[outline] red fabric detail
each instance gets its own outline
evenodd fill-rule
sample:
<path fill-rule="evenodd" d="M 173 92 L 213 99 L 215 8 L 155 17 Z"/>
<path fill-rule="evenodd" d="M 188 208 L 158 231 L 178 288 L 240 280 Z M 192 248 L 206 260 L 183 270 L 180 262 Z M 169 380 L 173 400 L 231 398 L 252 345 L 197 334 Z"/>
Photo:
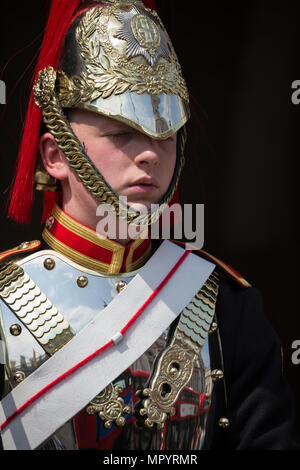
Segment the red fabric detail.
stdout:
<path fill-rule="evenodd" d="M 95 244 L 76 234 L 76 232 L 68 230 L 56 220 L 55 221 L 49 232 L 57 239 L 69 247 L 82 254 L 90 257 L 96 260 L 109 264 L 112 262 L 113 255 L 113 251 Z M 151 239 L 145 239 L 134 251 L 132 261 L 133 262 L 139 259 L 147 250 L 151 244 Z M 128 272 L 127 261 L 132 245 L 136 242 L 132 240 L 125 248 L 125 252 L 123 257 L 122 270 L 121 272 Z M 48 204 L 48 208 L 52 207 L 55 202 L 59 205 L 61 204 L 58 200 L 60 193 L 45 193 L 51 198 L 51 194 L 55 194 L 54 198 Z M 78 224 L 80 223 L 68 215 L 69 218 L 73 220 Z M 47 211 L 48 217 L 52 212 Z M 84 227 L 89 228 L 83 224 L 79 224 Z M 121 249 L 124 245 L 119 244 Z M 115 241 L 114 243 L 119 243 Z"/>
<path fill-rule="evenodd" d="M 162 443 L 161 450 L 166 450 L 165 446 L 166 430 L 166 422 L 164 422 L 163 425 Z"/>
<path fill-rule="evenodd" d="M 113 424 L 111 429 L 106 431 L 108 434 L 100 436 L 99 426 L 100 428 L 99 422 L 96 414 L 91 416 L 87 414 L 86 410 L 82 410 L 80 413 L 73 418 L 74 425 L 76 438 L 78 444 L 79 450 L 87 449 L 109 450 L 113 448 L 115 441 L 118 437 L 122 431 L 122 427 L 117 426 Z M 122 393 L 121 397 L 124 395 Z"/>
<path fill-rule="evenodd" d="M 151 244 L 151 240 L 147 238 L 134 250 L 132 258 L 132 263 L 139 259 L 147 250 Z M 132 241 L 126 246 L 122 265 L 122 271 L 125 272 L 129 271 L 131 267 L 127 265 L 127 262 L 131 247 L 134 242 L 135 241 Z"/>
<path fill-rule="evenodd" d="M 144 2 L 143 2 L 145 6 L 153 10 L 156 10 L 156 0 L 144 0 Z"/>
<path fill-rule="evenodd" d="M 172 198 L 169 204 L 170 207 L 172 204 L 179 203 L 179 195 L 178 188 L 177 188 L 174 193 Z"/>
<path fill-rule="evenodd" d="M 46 220 L 51 214 L 55 203 L 59 205 L 61 205 L 62 199 L 62 193 L 60 192 L 44 192 L 44 201 L 42 218 L 42 222 L 43 224 Z"/>
<path fill-rule="evenodd" d="M 135 250 L 133 254 L 132 261 L 133 262 L 134 262 L 138 259 L 146 252 L 149 247 L 151 243 L 150 239 L 145 239 Z"/>
<path fill-rule="evenodd" d="M 41 241 L 39 245 L 33 248 L 17 249 L 19 248 L 7 250 L 6 252 L 0 253 L 0 260 L 1 262 L 10 257 L 17 254 L 29 253 L 33 251 L 36 251 L 41 245 Z M 8 254 L 5 254 L 6 253 Z"/>
<path fill-rule="evenodd" d="M 55 221 L 50 231 L 50 232 L 55 238 L 74 250 L 84 255 L 105 263 L 109 264 L 111 263 L 113 254 L 112 251 L 99 246 L 94 243 L 83 238 L 71 231 L 66 228 L 57 221 Z"/>
<path fill-rule="evenodd" d="M 222 264 L 228 268 L 234 274 L 239 278 L 243 279 L 243 276 L 237 271 L 231 267 L 231 266 L 220 260 L 219 260 L 205 251 L 201 250 L 198 250 L 199 252 L 205 256 L 206 256 L 214 262 L 218 264 L 224 271 L 224 266 L 223 268 Z M 224 272 L 226 272 L 229 274 L 231 274 L 227 271 Z"/>
<path fill-rule="evenodd" d="M 86 411 L 82 409 L 73 419 L 74 425 L 76 438 L 80 449 L 87 448 L 99 448 L 100 450 L 99 442 L 96 441 L 95 437 L 97 433 L 96 414 L 92 415 L 88 415 Z"/>
<path fill-rule="evenodd" d="M 168 204 L 168 207 L 172 208 L 172 205 L 176 204 L 180 204 L 179 199 L 179 194 L 178 187 L 175 191 L 171 200 Z M 175 219 L 175 215 L 172 211 L 170 214 L 170 228 L 174 227 L 175 225 L 176 220 Z M 161 230 L 163 225 L 162 221 L 163 217 L 163 214 L 162 214 L 159 219 L 159 226 L 161 232 Z"/>
<path fill-rule="evenodd" d="M 128 260 L 129 252 L 128 247 L 126 247 L 123 257 L 122 267 L 121 268 L 121 272 L 126 272 L 128 270 L 129 272 L 129 269 L 127 269 L 127 258 Z"/>
<path fill-rule="evenodd" d="M 36 401 L 36 400 L 44 395 L 56 385 L 85 365 L 115 343 L 111 339 L 110 341 L 90 355 L 59 376 L 26 401 L 26 402 L 13 412 L 1 425 L 1 430 L 3 430 L 14 418 Z M 132 325 L 159 293 L 179 268 L 180 266 L 191 252 L 190 250 L 185 250 L 184 254 L 180 258 L 167 275 L 150 296 L 120 332 L 123 336 Z"/>
<path fill-rule="evenodd" d="M 141 377 L 148 378 L 150 375 L 150 373 L 141 369 L 139 369 L 133 370 L 133 369 L 129 367 L 128 369 L 132 377 Z"/>
<path fill-rule="evenodd" d="M 204 411 L 204 409 L 206 397 L 205 393 L 201 393 L 199 397 L 198 408 L 199 413 L 202 414 Z"/>
<path fill-rule="evenodd" d="M 8 216 L 20 223 L 29 223 L 30 221 L 33 202 L 33 181 L 39 142 L 41 121 L 42 121 L 42 112 L 36 105 L 34 101 L 33 93 L 31 92 L 23 133 L 23 137 L 19 151 L 16 173 L 10 197 L 10 204 L 8 210 Z M 57 68 L 60 54 L 64 38 L 70 24 L 73 15 L 81 0 L 52 0 L 51 7 L 39 58 L 37 62 L 32 84 L 34 83 L 39 71 L 49 65 Z"/>

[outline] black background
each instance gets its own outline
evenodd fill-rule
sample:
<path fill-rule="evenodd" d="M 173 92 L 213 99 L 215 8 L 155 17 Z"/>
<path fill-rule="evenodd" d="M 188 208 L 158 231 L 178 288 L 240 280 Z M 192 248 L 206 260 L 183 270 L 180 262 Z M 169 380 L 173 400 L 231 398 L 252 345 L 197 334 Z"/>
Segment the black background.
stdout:
<path fill-rule="evenodd" d="M 300 19 L 300 3 L 296 0 L 283 1 L 209 2 L 185 2 L 173 0 L 157 0 L 158 10 L 170 34 L 191 93 L 193 117 L 189 130 L 186 166 L 180 189 L 182 203 L 205 203 L 205 249 L 240 271 L 247 280 L 261 290 L 264 298 L 266 315 L 281 338 L 285 361 L 285 373 L 294 391 L 297 405 L 296 429 L 300 435 L 300 365 L 294 365 L 291 360 L 293 340 L 300 340 L 300 323 L 298 291 L 298 241 L 296 223 L 298 216 L 298 175 L 296 165 L 299 155 L 299 119 L 300 107 L 291 103 L 292 82 L 300 78 L 300 34 L 297 30 Z M 6 219 L 5 205 L 14 171 L 34 63 L 41 41 L 50 1 L 28 0 L 24 2 L 2 1 L 0 77 L 6 84 L 6 106 L 0 105 L 1 122 L 0 133 L 0 193 L 1 215 L 0 250 L 8 249 L 25 240 L 40 238 L 41 197 L 37 196 L 31 226 L 20 226 Z"/>

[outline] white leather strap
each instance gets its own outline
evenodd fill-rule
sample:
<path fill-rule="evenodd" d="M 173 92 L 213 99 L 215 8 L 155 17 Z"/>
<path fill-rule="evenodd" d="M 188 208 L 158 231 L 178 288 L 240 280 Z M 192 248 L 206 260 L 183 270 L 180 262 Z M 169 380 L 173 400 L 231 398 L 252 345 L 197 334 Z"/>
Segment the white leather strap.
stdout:
<path fill-rule="evenodd" d="M 165 278 L 183 254 L 183 249 L 166 240 L 125 289 L 80 332 L 68 343 L 20 384 L 0 402 L 0 425 L 29 399 L 49 384 L 107 343 L 111 339 L 115 342 L 112 346 L 60 382 L 13 419 L 1 432 L 4 449 L 34 449 L 39 446 L 61 426 L 70 419 L 149 348 L 153 343 L 170 325 L 199 290 L 212 272 L 215 265 L 193 254 L 188 256 L 161 291 L 148 306 L 122 337 L 119 333 Z"/>

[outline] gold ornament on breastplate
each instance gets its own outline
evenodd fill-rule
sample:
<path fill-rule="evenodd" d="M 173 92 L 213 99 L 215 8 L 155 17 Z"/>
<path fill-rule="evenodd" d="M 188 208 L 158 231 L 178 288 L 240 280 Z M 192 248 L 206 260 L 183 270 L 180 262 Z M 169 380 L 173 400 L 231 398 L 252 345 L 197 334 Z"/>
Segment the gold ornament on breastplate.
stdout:
<path fill-rule="evenodd" d="M 125 426 L 125 418 L 121 415 L 125 414 L 129 414 L 131 410 L 129 406 L 126 406 L 123 399 L 119 395 L 123 392 L 123 388 L 120 385 L 114 386 L 110 384 L 98 395 L 90 402 L 85 411 L 90 415 L 97 413 L 104 422 L 104 426 L 107 428 L 111 427 L 112 423 L 114 423 L 118 426 Z"/>
<path fill-rule="evenodd" d="M 155 424 L 159 430 L 169 415 L 174 415 L 175 410 L 174 406 L 180 394 L 189 381 L 193 373 L 194 365 L 199 355 L 210 328 L 215 312 L 215 308 L 219 285 L 217 273 L 213 272 L 202 288 L 185 308 L 182 312 L 178 323 L 169 346 L 163 351 L 158 360 L 155 372 L 149 386 L 140 392 L 141 400 L 136 406 L 135 410 L 138 418 L 139 414 L 144 420 L 144 424 L 151 429 Z"/>
<path fill-rule="evenodd" d="M 197 356 L 194 351 L 189 350 L 183 342 L 179 340 L 175 340 L 170 347 L 165 350 L 158 365 L 158 372 L 154 381 L 155 385 L 154 387 L 144 389 L 142 395 L 145 399 L 143 402 L 144 407 L 140 410 L 140 416 L 148 416 L 145 420 L 145 425 L 151 428 L 156 424 L 159 430 L 161 428 L 168 415 L 172 416 L 175 412 L 174 405 L 184 385 L 188 383 L 193 371 L 193 363 Z"/>

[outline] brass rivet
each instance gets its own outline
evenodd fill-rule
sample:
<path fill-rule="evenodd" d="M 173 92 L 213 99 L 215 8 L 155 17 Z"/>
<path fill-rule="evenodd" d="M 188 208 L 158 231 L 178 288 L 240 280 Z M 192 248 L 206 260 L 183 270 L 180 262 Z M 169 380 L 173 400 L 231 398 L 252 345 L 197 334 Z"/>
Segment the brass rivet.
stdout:
<path fill-rule="evenodd" d="M 169 375 L 174 378 L 175 377 L 178 375 L 178 369 L 174 367 L 172 367 L 169 372 Z"/>
<path fill-rule="evenodd" d="M 82 275 L 77 278 L 77 285 L 81 288 L 83 288 L 87 286 L 88 282 L 88 278 L 86 276 Z"/>
<path fill-rule="evenodd" d="M 55 261 L 51 258 L 47 258 L 47 260 L 46 258 L 44 262 L 44 266 L 47 270 L 51 270 L 53 269 L 55 265 Z"/>
<path fill-rule="evenodd" d="M 30 243 L 28 241 L 26 242 L 21 243 L 18 247 L 19 250 L 21 250 L 25 249 L 29 247 Z"/>
<path fill-rule="evenodd" d="M 215 369 L 217 370 L 213 370 L 211 373 L 212 380 L 215 382 L 220 380 L 224 378 L 224 374 L 222 370 L 221 370 Z"/>
<path fill-rule="evenodd" d="M 219 419 L 218 424 L 221 428 L 228 428 L 230 423 L 228 419 L 225 417 L 223 417 Z"/>
<path fill-rule="evenodd" d="M 168 373 L 172 378 L 176 377 L 179 373 L 180 369 L 180 364 L 177 362 L 173 361 L 170 365 Z"/>
<path fill-rule="evenodd" d="M 16 371 L 13 378 L 14 378 L 14 379 L 17 383 L 21 383 L 25 378 L 25 376 L 24 372 L 20 371 Z"/>
<path fill-rule="evenodd" d="M 10 333 L 14 336 L 19 336 L 22 330 L 21 326 L 18 324 L 12 324 L 10 327 Z"/>
<path fill-rule="evenodd" d="M 117 282 L 115 286 L 116 289 L 119 294 L 126 286 L 127 284 L 125 281 L 121 280 Z"/>
<path fill-rule="evenodd" d="M 213 322 L 211 325 L 211 326 L 208 332 L 210 334 L 216 331 L 218 327 L 217 323 Z"/>

